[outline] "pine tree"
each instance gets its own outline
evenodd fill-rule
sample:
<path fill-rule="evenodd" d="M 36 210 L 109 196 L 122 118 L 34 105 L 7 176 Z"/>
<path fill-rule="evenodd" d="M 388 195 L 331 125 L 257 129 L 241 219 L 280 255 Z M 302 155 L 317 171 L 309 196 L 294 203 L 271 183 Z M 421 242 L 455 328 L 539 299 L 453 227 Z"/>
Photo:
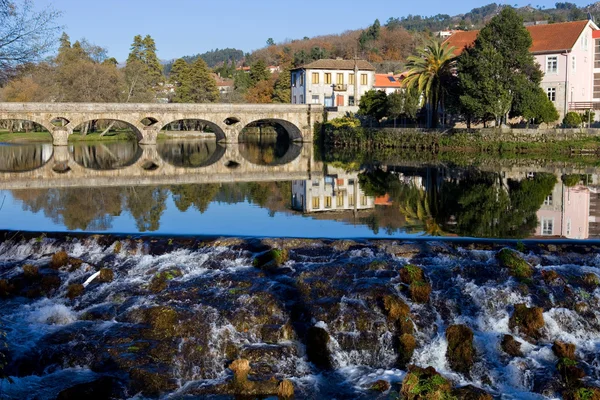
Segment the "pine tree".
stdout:
<path fill-rule="evenodd" d="M 280 73 L 274 85 L 273 98 L 274 103 L 291 103 L 291 75 L 289 66 L 286 66 Z"/>
<path fill-rule="evenodd" d="M 190 66 L 184 59 L 180 58 L 174 62 L 171 71 L 169 78 L 170 82 L 176 87 L 175 91 L 175 95 L 172 101 L 178 103 L 184 103 L 191 102 L 190 93 Z"/>
<path fill-rule="evenodd" d="M 150 35 L 147 35 L 142 42 L 143 45 L 142 58 L 148 69 L 148 73 L 151 79 L 151 82 L 155 85 L 163 80 L 163 75 L 162 73 L 163 69 L 158 58 L 156 54 L 156 46 L 155 42 Z"/>
<path fill-rule="evenodd" d="M 127 63 L 138 61 L 142 61 L 143 60 L 142 56 L 143 50 L 144 44 L 143 46 L 143 41 L 141 35 L 136 35 L 133 40 L 133 42 L 130 48 L 130 52 L 127 61 Z"/>
<path fill-rule="evenodd" d="M 250 78 L 251 86 L 255 86 L 258 83 L 262 81 L 270 79 L 270 73 L 265 62 L 263 60 L 259 60 L 251 65 L 249 76 L 250 74 Z"/>
<path fill-rule="evenodd" d="M 189 73 L 190 101 L 196 103 L 201 103 L 216 102 L 219 98 L 219 92 L 214 78 L 204 61 L 200 58 L 198 58 L 191 67 Z"/>

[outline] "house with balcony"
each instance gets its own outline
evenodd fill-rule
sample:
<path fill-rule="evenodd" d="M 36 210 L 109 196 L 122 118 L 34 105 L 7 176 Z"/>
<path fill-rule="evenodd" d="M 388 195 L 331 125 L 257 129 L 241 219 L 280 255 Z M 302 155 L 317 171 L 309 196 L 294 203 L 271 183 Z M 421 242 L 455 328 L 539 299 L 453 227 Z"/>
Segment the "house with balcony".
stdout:
<path fill-rule="evenodd" d="M 527 26 L 532 38 L 532 45 L 530 49 L 541 69 L 544 75 L 541 85 L 548 97 L 554 104 L 562 119 L 568 111 L 581 111 L 589 108 L 600 109 L 600 32 L 598 26 L 591 20 Z M 461 31 L 453 34 L 444 42 L 456 48 L 455 54 L 459 55 L 465 48 L 473 45 L 479 31 Z"/>
<path fill-rule="evenodd" d="M 368 62 L 364 60 L 321 59 L 292 70 L 291 75 L 291 104 L 322 104 L 326 107 L 336 107 L 346 109 L 346 111 L 357 111 L 359 102 L 362 95 L 373 88 L 375 81 L 375 68 Z"/>

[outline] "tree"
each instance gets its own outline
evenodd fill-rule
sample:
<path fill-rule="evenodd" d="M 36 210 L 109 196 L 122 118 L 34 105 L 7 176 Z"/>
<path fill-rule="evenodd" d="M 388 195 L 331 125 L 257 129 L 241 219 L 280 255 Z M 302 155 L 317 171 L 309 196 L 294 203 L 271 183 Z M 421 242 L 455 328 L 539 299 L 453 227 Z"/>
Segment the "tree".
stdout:
<path fill-rule="evenodd" d="M 285 66 L 278 76 L 275 82 L 273 92 L 273 103 L 291 103 L 291 75 L 289 66 Z"/>
<path fill-rule="evenodd" d="M 271 74 L 263 60 L 259 60 L 254 63 L 251 66 L 249 74 L 251 87 L 255 85 L 259 82 L 267 80 L 270 78 Z"/>
<path fill-rule="evenodd" d="M 531 115 L 533 111 L 527 108 L 536 102 L 531 101 L 532 92 L 537 90 L 542 78 L 542 74 L 533 56 L 529 51 L 532 41 L 530 34 L 523 25 L 523 20 L 514 9 L 505 6 L 500 14 L 494 17 L 480 32 L 473 46 L 465 50 L 459 58 L 457 65 L 461 94 L 460 102 L 466 116 L 475 115 L 485 119 L 492 115 L 498 125 L 509 115 L 515 116 Z"/>
<path fill-rule="evenodd" d="M 264 80 L 259 82 L 248 90 L 245 97 L 249 103 L 272 103 L 274 95 L 273 82 L 269 80 Z"/>
<path fill-rule="evenodd" d="M 188 74 L 189 78 L 185 82 L 189 81 L 189 96 L 190 102 L 197 103 L 201 103 L 216 102 L 219 98 L 219 92 L 214 78 L 203 59 L 199 58 L 191 66 Z"/>
<path fill-rule="evenodd" d="M 378 122 L 388 115 L 388 104 L 387 95 L 384 91 L 380 91 L 370 90 L 365 93 L 361 98 L 359 105 L 359 110 L 357 114 L 371 117 L 378 121 Z"/>
<path fill-rule="evenodd" d="M 50 8 L 46 8 L 41 11 L 36 11 L 31 0 L 24 0 L 18 3 L 14 1 L 2 0 L 0 4 L 0 81 L 7 79 L 15 70 L 17 66 L 28 63 L 36 62 L 54 46 L 56 36 L 60 31 L 60 27 L 56 25 L 56 21 L 60 17 L 60 13 Z"/>
<path fill-rule="evenodd" d="M 126 101 L 147 102 L 154 100 L 156 92 L 156 87 L 163 81 L 162 68 L 156 54 L 156 47 L 153 39 L 148 34 L 144 39 L 140 35 L 136 35 L 133 41 L 124 71 L 127 86 Z"/>
<path fill-rule="evenodd" d="M 184 59 L 180 58 L 175 61 L 171 69 L 169 79 L 170 83 L 175 86 L 175 95 L 172 101 L 176 103 L 182 103 L 191 102 L 190 93 L 191 88 L 190 85 L 190 66 Z"/>
<path fill-rule="evenodd" d="M 438 112 L 440 105 L 443 107 L 443 88 L 442 83 L 451 73 L 453 65 L 454 49 L 446 44 L 440 44 L 436 39 L 430 39 L 426 46 L 418 51 L 418 55 L 409 57 L 407 65 L 409 69 L 408 74 L 404 81 L 407 88 L 411 89 L 416 88 L 423 97 L 428 113 L 428 126 L 436 128 L 438 119 Z"/>
<path fill-rule="evenodd" d="M 548 124 L 559 120 L 559 115 L 553 103 L 549 99 L 547 95 L 540 86 L 533 88 L 530 92 L 525 92 L 521 99 L 525 103 L 521 105 L 523 112 L 522 116 L 528 123 L 532 120 L 537 124 L 546 123 Z"/>
<path fill-rule="evenodd" d="M 272 39 L 274 38 L 268 38 L 266 43 L 268 47 L 269 46 L 274 46 L 275 44 L 274 40 Z"/>

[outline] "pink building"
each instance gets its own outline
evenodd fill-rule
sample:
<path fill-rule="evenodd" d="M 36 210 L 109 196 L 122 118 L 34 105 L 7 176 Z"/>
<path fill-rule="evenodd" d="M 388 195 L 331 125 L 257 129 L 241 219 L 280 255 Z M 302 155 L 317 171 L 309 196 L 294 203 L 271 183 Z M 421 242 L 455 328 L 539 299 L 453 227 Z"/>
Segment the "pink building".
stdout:
<path fill-rule="evenodd" d="M 570 110 L 582 110 L 592 108 L 600 109 L 600 32 L 598 26 L 591 20 L 561 23 L 526 26 L 533 40 L 531 51 L 544 74 L 541 85 L 544 90 L 562 117 Z M 465 47 L 472 46 L 479 31 L 467 31 L 454 33 L 446 42 L 450 45 L 456 47 L 455 55 L 459 55 Z"/>
<path fill-rule="evenodd" d="M 539 223 L 535 235 L 539 237 L 560 237 L 572 239 L 586 239 L 589 237 L 590 209 L 590 190 L 585 186 L 580 185 L 573 187 L 565 187 L 561 181 L 555 187 L 553 191 L 545 200 L 543 205 L 537 213 Z"/>

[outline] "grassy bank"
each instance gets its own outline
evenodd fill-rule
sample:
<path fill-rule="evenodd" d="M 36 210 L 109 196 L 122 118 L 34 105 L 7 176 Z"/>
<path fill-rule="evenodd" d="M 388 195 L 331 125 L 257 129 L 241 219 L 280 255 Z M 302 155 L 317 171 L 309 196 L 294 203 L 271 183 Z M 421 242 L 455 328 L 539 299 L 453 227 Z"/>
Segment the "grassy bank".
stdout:
<path fill-rule="evenodd" d="M 0 131 L 0 142 L 9 143 L 21 143 L 48 142 L 52 143 L 52 136 L 47 132 L 24 132 L 12 133 L 5 131 Z"/>
<path fill-rule="evenodd" d="M 88 133 L 87 135 L 83 136 L 76 132 L 68 137 L 69 142 L 93 142 L 104 141 L 127 140 L 135 140 L 135 137 L 131 131 L 111 131 L 100 137 L 100 132 Z"/>

